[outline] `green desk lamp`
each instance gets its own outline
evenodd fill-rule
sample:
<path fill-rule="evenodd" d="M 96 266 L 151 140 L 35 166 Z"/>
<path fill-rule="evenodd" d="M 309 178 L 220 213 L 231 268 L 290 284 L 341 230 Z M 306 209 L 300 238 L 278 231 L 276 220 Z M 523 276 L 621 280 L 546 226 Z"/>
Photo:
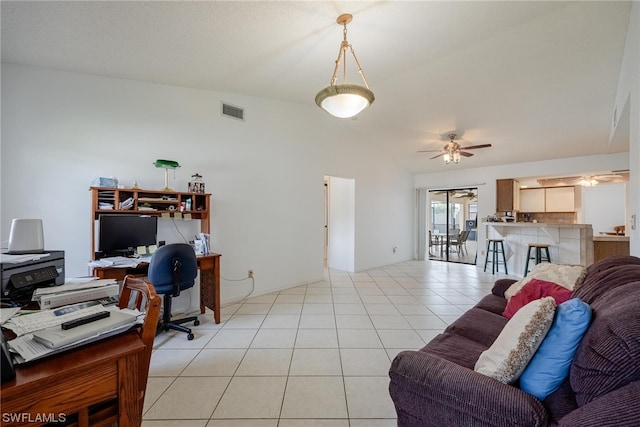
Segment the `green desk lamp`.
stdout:
<path fill-rule="evenodd" d="M 165 168 L 164 185 L 163 191 L 173 191 L 168 185 L 168 170 L 173 168 L 174 172 L 174 180 L 175 178 L 175 169 L 181 167 L 177 161 L 159 159 L 154 162 L 155 167 L 160 168 Z"/>

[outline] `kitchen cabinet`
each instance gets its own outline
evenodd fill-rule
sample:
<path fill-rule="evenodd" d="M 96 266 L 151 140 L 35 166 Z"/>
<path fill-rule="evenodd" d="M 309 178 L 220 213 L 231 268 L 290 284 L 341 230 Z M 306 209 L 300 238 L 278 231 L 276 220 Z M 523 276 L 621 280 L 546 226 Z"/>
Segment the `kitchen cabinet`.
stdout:
<path fill-rule="evenodd" d="M 554 212 L 575 212 L 575 189 L 572 185 L 565 187 L 548 187 L 520 189 L 520 212 L 531 213 Z"/>
<path fill-rule="evenodd" d="M 520 199 L 519 185 L 518 181 L 511 179 L 498 179 L 496 182 L 496 212 L 506 212 L 519 210 L 519 197 Z"/>
<path fill-rule="evenodd" d="M 593 236 L 594 258 L 594 262 L 613 256 L 622 255 L 630 255 L 630 237 L 626 236 Z"/>
<path fill-rule="evenodd" d="M 529 188 L 525 189 L 520 189 L 520 212 L 532 213 L 545 212 L 545 194 L 546 196 L 545 188 Z"/>
<path fill-rule="evenodd" d="M 545 189 L 545 212 L 575 212 L 575 191 L 573 186 L 569 186 L 567 187 L 554 187 Z"/>

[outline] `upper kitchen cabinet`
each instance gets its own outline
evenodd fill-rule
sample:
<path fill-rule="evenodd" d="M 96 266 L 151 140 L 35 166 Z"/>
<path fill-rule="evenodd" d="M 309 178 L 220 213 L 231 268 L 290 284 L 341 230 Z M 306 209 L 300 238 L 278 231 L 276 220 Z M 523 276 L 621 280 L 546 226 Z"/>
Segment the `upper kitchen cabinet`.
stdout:
<path fill-rule="evenodd" d="M 566 187 L 558 187 L 546 188 L 545 198 L 546 208 L 546 212 L 575 212 L 575 187 L 571 186 Z"/>
<path fill-rule="evenodd" d="M 496 212 L 506 212 L 519 210 L 520 198 L 519 186 L 518 181 L 511 179 L 498 179 L 496 182 Z"/>
<path fill-rule="evenodd" d="M 532 213 L 545 212 L 545 188 L 527 188 L 520 190 L 520 212 Z"/>
<path fill-rule="evenodd" d="M 520 190 L 520 212 L 532 213 L 549 212 L 553 212 L 557 213 L 564 212 L 573 212 L 576 210 L 575 201 L 575 189 L 572 185 L 565 187 L 528 188 Z"/>

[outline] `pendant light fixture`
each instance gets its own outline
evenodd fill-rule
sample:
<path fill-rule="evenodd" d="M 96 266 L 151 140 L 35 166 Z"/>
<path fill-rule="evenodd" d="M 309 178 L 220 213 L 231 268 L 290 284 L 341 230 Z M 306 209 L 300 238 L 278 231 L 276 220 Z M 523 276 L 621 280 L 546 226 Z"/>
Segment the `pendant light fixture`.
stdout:
<path fill-rule="evenodd" d="M 370 89 L 358 60 L 351 45 L 347 40 L 347 24 L 352 21 L 352 14 L 342 14 L 337 18 L 336 22 L 343 27 L 343 33 L 344 37 L 341 43 L 332 78 L 329 86 L 321 90 L 315 97 L 315 101 L 318 106 L 332 115 L 339 118 L 349 118 L 356 115 L 373 103 L 375 98 L 373 93 Z M 352 54 L 365 86 L 351 84 L 347 84 L 346 65 L 347 49 Z M 341 60 L 344 54 L 343 73 L 343 84 L 336 84 Z"/>

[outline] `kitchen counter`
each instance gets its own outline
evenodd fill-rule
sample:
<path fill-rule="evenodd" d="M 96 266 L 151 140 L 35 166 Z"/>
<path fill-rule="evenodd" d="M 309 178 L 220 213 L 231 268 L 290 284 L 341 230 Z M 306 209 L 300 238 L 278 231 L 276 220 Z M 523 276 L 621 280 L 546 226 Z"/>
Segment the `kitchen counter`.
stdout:
<path fill-rule="evenodd" d="M 587 224 L 515 222 L 482 222 L 487 231 L 487 238 L 504 239 L 507 264 L 510 275 L 523 277 L 529 243 L 542 243 L 550 245 L 550 253 L 552 262 L 562 264 L 579 265 L 588 266 L 594 262 L 594 240 L 592 225 Z M 600 237 L 613 237 L 617 236 L 596 236 Z M 486 256 L 486 251 L 480 252 Z"/>
<path fill-rule="evenodd" d="M 631 237 L 627 236 L 617 235 L 594 235 L 593 238 L 594 241 L 599 241 L 620 242 L 629 242 Z"/>
<path fill-rule="evenodd" d="M 538 223 L 530 222 L 496 222 L 486 221 L 481 224 L 495 226 L 520 227 L 543 227 L 566 228 L 580 228 L 591 227 L 591 224 L 580 224 L 558 223 L 548 223 L 536 222 Z"/>
<path fill-rule="evenodd" d="M 594 261 L 598 261 L 611 256 L 620 255 L 630 255 L 630 236 L 612 235 L 593 235 Z"/>

